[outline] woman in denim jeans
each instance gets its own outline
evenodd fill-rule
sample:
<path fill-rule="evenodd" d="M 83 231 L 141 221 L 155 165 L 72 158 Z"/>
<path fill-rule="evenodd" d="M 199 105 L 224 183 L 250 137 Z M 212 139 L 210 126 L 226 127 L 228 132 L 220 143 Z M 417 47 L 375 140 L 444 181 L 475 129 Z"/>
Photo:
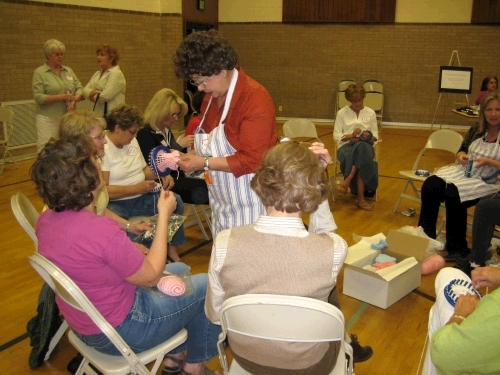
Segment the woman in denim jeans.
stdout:
<path fill-rule="evenodd" d="M 166 356 L 162 374 L 209 375 L 215 374 L 203 364 L 217 354 L 216 342 L 221 329 L 206 319 L 204 308 L 207 280 L 207 274 L 192 275 L 193 294 L 176 298 L 163 295 L 151 287 L 155 286 L 165 271 L 175 274 L 184 273 L 190 269 L 182 263 L 166 265 L 168 219 L 177 206 L 173 193 L 163 189 L 159 195 L 157 207 L 159 218 L 154 239 L 148 255 L 144 256 L 131 241 L 123 230 L 112 219 L 94 214 L 94 201 L 103 184 L 94 158 L 95 148 L 89 136 L 81 135 L 48 143 L 39 155 L 31 171 L 38 193 L 50 209 L 42 213 L 37 223 L 36 232 L 39 242 L 39 252 L 59 267 L 75 282 L 104 317 L 117 331 L 136 353 L 145 351 L 165 341 L 184 327 L 188 332 L 188 340 Z M 61 312 L 70 326 L 85 343 L 101 352 L 113 355 L 120 355 L 118 351 L 87 315 L 73 308 L 60 299 L 56 299 Z"/>

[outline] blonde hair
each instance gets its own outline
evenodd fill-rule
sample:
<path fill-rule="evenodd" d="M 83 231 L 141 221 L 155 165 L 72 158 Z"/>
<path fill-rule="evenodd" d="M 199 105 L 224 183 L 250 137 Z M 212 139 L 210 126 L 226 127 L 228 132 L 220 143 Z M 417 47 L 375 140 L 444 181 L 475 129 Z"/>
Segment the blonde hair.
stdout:
<path fill-rule="evenodd" d="M 178 118 L 184 117 L 188 111 L 188 107 L 185 101 L 172 90 L 164 87 L 155 94 L 149 103 L 145 111 L 144 118 L 144 122 L 150 124 L 151 128 L 157 131 L 159 130 L 159 126 L 166 117 L 174 115 L 175 107 L 178 104 L 181 112 Z"/>
<path fill-rule="evenodd" d="M 307 148 L 290 141 L 278 144 L 268 151 L 261 166 L 251 181 L 251 186 L 266 207 L 273 207 L 278 211 L 290 213 L 298 212 L 311 213 L 317 210 L 320 203 L 326 199 L 328 193 L 323 166 L 317 156 Z"/>
<path fill-rule="evenodd" d="M 100 114 L 89 110 L 77 110 L 66 113 L 61 119 L 60 126 L 60 138 L 66 138 L 83 134 L 87 135 L 96 128 L 99 128 L 103 130 L 106 128 L 106 122 Z"/>
<path fill-rule="evenodd" d="M 496 100 L 500 101 L 500 93 L 494 92 L 487 94 L 483 99 L 480 105 L 479 116 L 479 125 L 478 132 L 481 134 L 485 133 L 488 129 L 489 125 L 486 120 L 484 113 L 488 105 L 492 100 Z"/>

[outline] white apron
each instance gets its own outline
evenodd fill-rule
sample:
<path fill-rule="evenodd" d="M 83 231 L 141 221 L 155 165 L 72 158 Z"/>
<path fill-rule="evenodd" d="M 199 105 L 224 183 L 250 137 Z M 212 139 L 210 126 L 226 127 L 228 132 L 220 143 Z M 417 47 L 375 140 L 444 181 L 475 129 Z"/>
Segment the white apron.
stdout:
<path fill-rule="evenodd" d="M 266 213 L 263 204 L 250 186 L 250 182 L 255 173 L 247 174 L 237 178 L 230 172 L 208 170 L 213 184 L 208 184 L 209 200 L 212 213 L 212 232 L 214 239 L 221 230 L 254 223 L 260 215 Z M 224 134 L 224 122 L 227 116 L 238 77 L 238 70 L 234 69 L 233 74 L 227 94 L 222 115 L 218 126 L 208 134 L 204 133 L 202 126 L 212 101 L 211 97 L 201 122 L 195 132 L 194 144 L 197 155 L 204 157 L 227 157 L 235 154 L 236 150 L 231 145 Z"/>
<path fill-rule="evenodd" d="M 497 167 L 486 166 L 479 168 L 474 168 L 470 177 L 465 177 L 465 165 L 456 165 L 440 168 L 435 174 L 444 180 L 448 183 L 452 183 L 457 187 L 460 197 L 461 202 L 469 201 L 480 198 L 484 196 L 498 192 L 500 188 L 500 184 L 496 182 L 492 184 L 484 181 L 486 179 L 492 179 L 497 171 Z M 500 149 L 499 144 L 500 136 L 496 143 L 489 143 L 484 141 L 484 138 L 480 138 L 471 143 L 468 150 L 468 155 L 470 159 L 475 159 L 480 157 L 484 157 L 497 160 L 500 160 Z"/>

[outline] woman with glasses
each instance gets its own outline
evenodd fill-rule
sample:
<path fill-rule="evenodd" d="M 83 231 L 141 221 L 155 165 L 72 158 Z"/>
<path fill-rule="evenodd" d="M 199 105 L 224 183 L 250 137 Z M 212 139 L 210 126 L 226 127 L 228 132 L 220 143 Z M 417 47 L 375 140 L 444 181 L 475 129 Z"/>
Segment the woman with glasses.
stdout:
<path fill-rule="evenodd" d="M 103 175 L 109 195 L 110 201 L 108 208 L 121 217 L 128 220 L 132 216 L 152 216 L 157 214 L 156 206 L 160 192 L 164 189 L 171 190 L 174 184 L 172 176 L 161 177 L 161 182 L 155 182 L 159 178 L 151 170 L 147 164 L 141 152 L 136 136 L 143 124 L 142 114 L 138 108 L 127 105 L 122 105 L 112 110 L 107 117 L 105 153 L 102 164 Z M 179 246 L 185 244 L 185 233 L 182 225 L 172 238 L 171 246 Z M 177 195 L 178 203 L 175 213 L 183 213 L 183 203 Z"/>
<path fill-rule="evenodd" d="M 163 145 L 175 150 L 186 152 L 186 148 L 192 146 L 194 136 L 181 136 L 176 139 L 173 135 L 171 130 L 175 123 L 186 115 L 188 111 L 188 107 L 184 100 L 172 90 L 167 88 L 163 88 L 156 93 L 147 106 L 144 116 L 145 126 L 138 131 L 137 138 L 141 151 L 145 161 L 149 162 L 151 151 L 158 146 Z M 186 178 L 182 171 L 173 171 L 171 174 L 175 182 L 171 187 L 178 199 L 176 213 L 182 214 L 183 202 L 198 204 L 208 204 L 208 195 L 206 185 L 203 179 L 191 178 Z M 172 261 L 180 261 L 175 245 L 170 244 L 168 255 Z M 202 199 L 196 199 L 201 193 Z M 179 230 L 184 230 L 182 226 Z"/>
<path fill-rule="evenodd" d="M 103 117 L 96 112 L 85 110 L 77 110 L 67 113 L 62 117 L 60 127 L 60 138 L 64 139 L 80 135 L 86 135 L 90 137 L 96 149 L 96 153 L 95 157 L 98 162 L 97 166 L 103 182 L 104 180 L 100 166 L 100 162 L 105 153 L 104 146 L 106 144 L 105 131 L 106 123 Z M 111 218 L 125 231 L 128 225 L 128 231 L 134 235 L 138 235 L 145 231 L 151 229 L 149 225 L 145 223 L 129 223 L 126 219 L 122 218 L 111 211 L 107 208 L 109 201 L 109 196 L 104 183 L 95 200 L 94 213 Z M 137 244 L 144 253 L 148 251 L 143 245 Z"/>
<path fill-rule="evenodd" d="M 214 237 L 223 229 L 254 223 L 260 215 L 264 213 L 264 207 L 255 193 L 250 187 L 250 182 L 255 172 L 260 165 L 266 151 L 275 145 L 277 138 L 275 120 L 275 108 L 270 96 L 265 88 L 247 75 L 241 68 L 236 66 L 237 56 L 233 48 L 224 37 L 214 30 L 193 33 L 185 38 L 174 55 L 177 76 L 190 81 L 206 94 L 201 110 L 202 120 L 195 133 L 194 150 L 180 158 L 178 165 L 186 172 L 204 170 L 205 179 L 208 185 L 213 227 L 212 232 Z"/>
<path fill-rule="evenodd" d="M 378 185 L 378 166 L 374 158 L 375 154 L 373 146 L 378 137 L 378 131 L 375 111 L 370 108 L 364 106 L 363 101 L 366 95 L 363 85 L 350 84 L 345 92 L 345 97 L 351 104 L 339 110 L 336 118 L 333 137 L 337 145 L 337 158 L 340 164 L 344 180 L 342 184 L 336 186 L 336 190 L 344 194 L 350 189 L 353 194 L 357 195 L 356 204 L 362 210 L 371 211 L 372 208 L 365 199 L 365 194 L 372 197 Z"/>

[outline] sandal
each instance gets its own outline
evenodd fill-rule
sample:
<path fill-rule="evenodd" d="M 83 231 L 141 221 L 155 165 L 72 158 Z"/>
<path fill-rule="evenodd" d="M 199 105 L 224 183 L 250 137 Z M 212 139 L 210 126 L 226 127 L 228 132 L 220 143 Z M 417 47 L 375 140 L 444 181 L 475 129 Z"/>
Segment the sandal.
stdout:
<path fill-rule="evenodd" d="M 347 192 L 347 187 L 345 185 L 341 184 L 340 184 L 336 186 L 336 191 L 341 192 L 339 193 L 346 194 Z"/>
<path fill-rule="evenodd" d="M 208 369 L 205 365 L 203 369 L 199 374 L 200 375 L 218 375 L 218 372 L 215 372 L 209 369 Z M 180 375 L 192 375 L 192 374 L 188 372 L 183 369 L 181 369 Z"/>
<path fill-rule="evenodd" d="M 356 201 L 356 203 L 357 207 L 363 210 L 370 211 L 372 211 L 372 207 L 369 204 L 369 203 L 364 200 L 360 202 L 358 201 Z"/>
<path fill-rule="evenodd" d="M 177 366 L 173 367 L 167 366 L 163 366 L 161 374 L 164 375 L 181 375 L 182 371 L 182 369 L 185 363 L 185 359 L 179 359 L 173 356 L 167 354 L 166 356 L 165 354 L 165 358 L 177 363 Z"/>

